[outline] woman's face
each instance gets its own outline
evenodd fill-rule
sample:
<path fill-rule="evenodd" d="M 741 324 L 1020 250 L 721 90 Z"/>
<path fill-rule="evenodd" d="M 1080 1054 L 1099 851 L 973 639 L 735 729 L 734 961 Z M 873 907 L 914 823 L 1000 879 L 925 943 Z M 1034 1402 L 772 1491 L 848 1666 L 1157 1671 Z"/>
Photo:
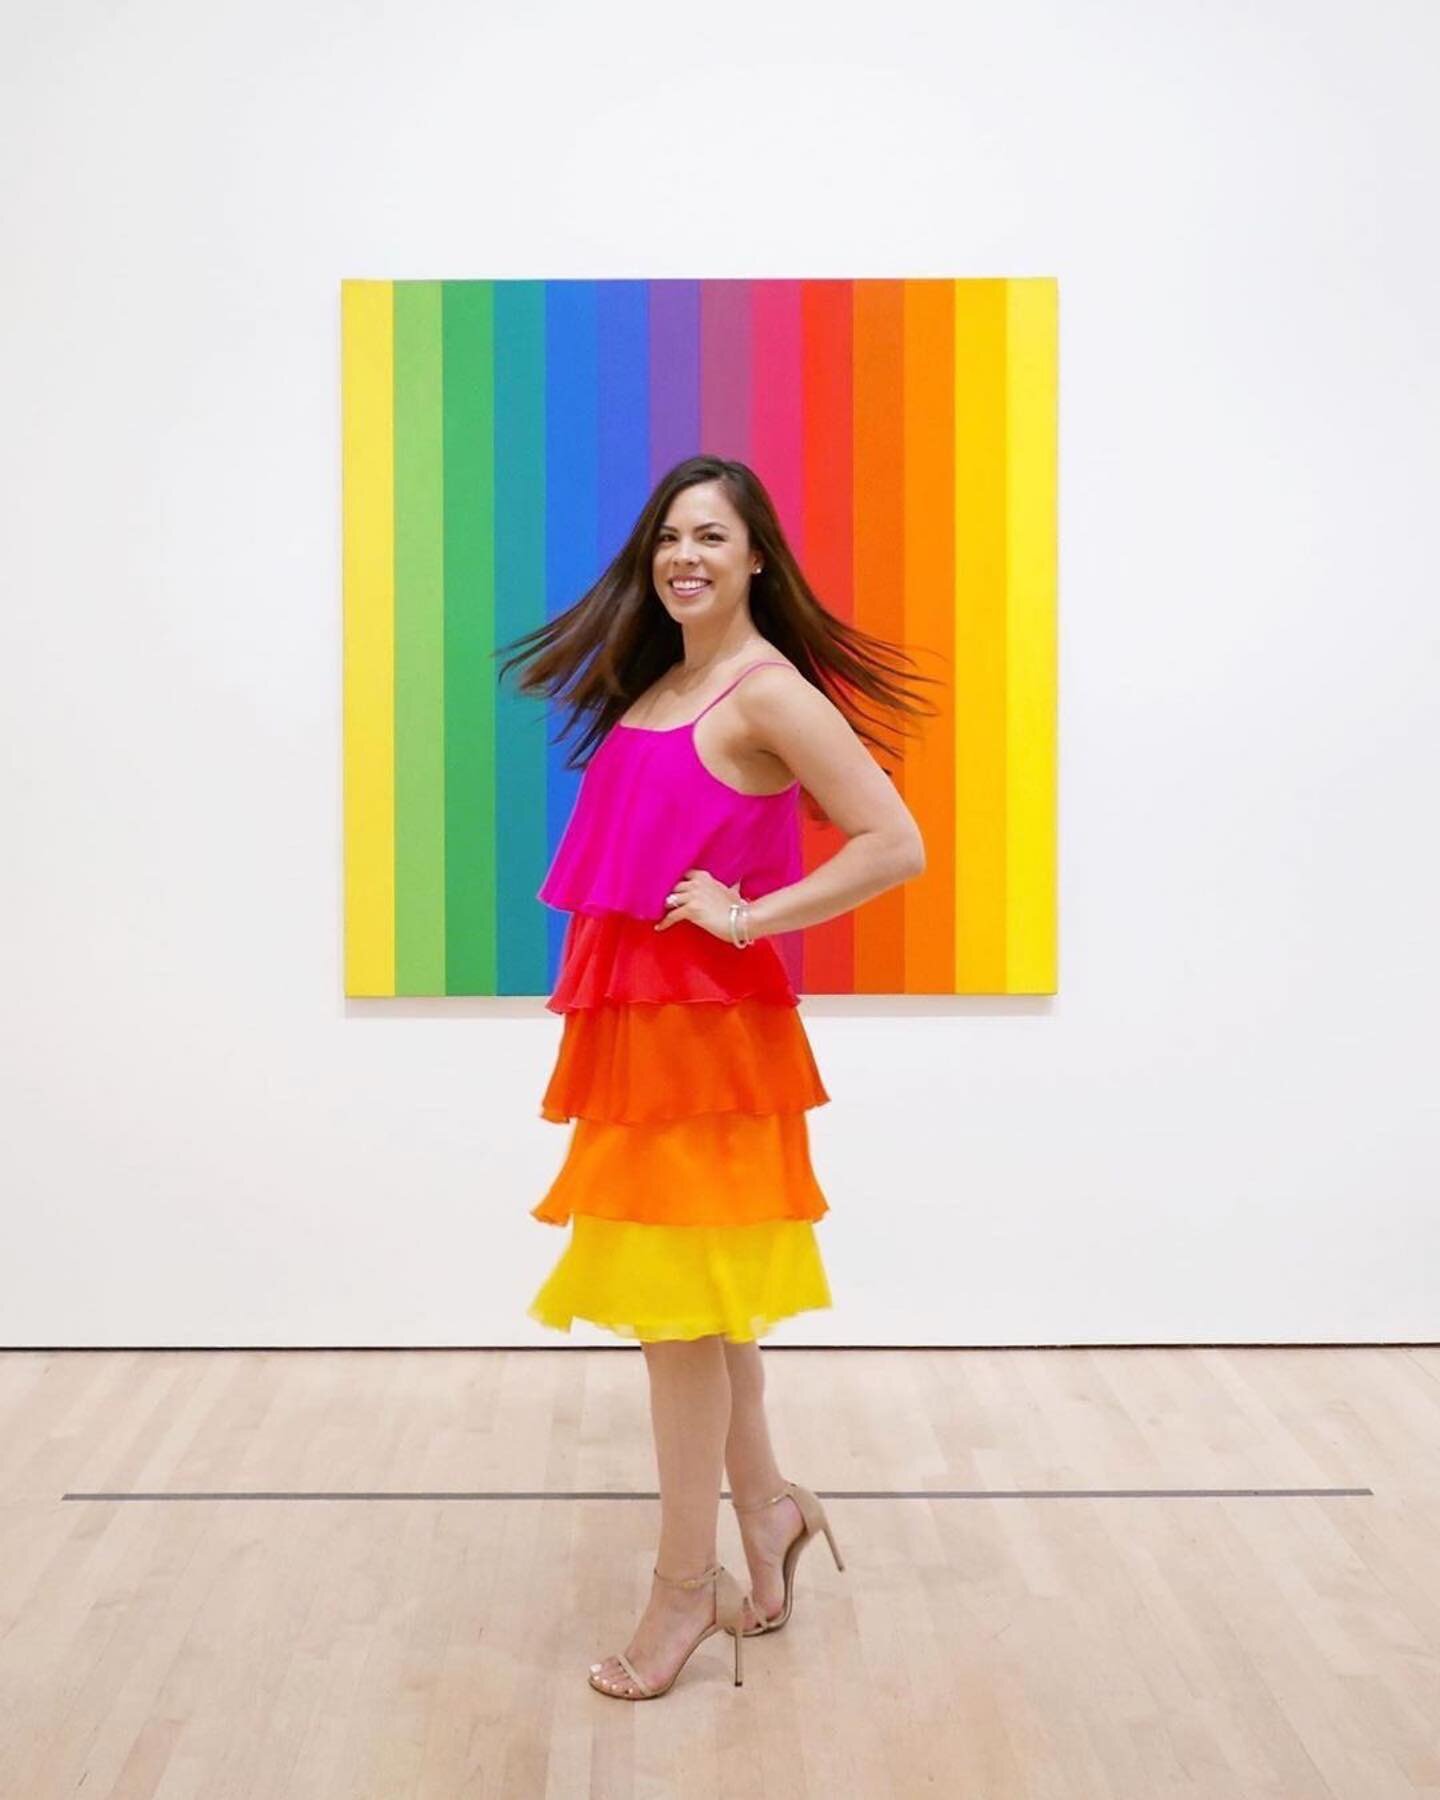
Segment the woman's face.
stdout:
<path fill-rule="evenodd" d="M 729 612 L 747 596 L 750 579 L 763 560 L 751 547 L 746 526 L 718 482 L 704 482 L 687 487 L 676 495 L 657 534 L 652 564 L 655 589 L 670 615 L 681 625 Z"/>

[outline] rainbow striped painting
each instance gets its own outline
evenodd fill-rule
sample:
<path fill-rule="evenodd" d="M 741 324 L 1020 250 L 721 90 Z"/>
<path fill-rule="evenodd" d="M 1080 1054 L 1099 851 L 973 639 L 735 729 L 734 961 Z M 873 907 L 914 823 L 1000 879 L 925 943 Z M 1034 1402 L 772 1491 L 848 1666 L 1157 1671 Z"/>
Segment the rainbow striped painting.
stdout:
<path fill-rule="evenodd" d="M 1056 992 L 1056 521 L 1058 289 L 1054 279 L 345 281 L 342 285 L 345 983 L 348 996 L 545 995 L 553 989 L 566 919 L 535 898 L 581 779 L 565 769 L 559 709 L 497 682 L 495 649 L 573 603 L 620 547 L 656 478 L 699 451 L 744 460 L 761 476 L 813 587 L 832 612 L 905 647 L 939 684 L 922 690 L 940 714 L 915 721 L 894 776 L 926 839 L 924 875 L 796 938 L 791 975 L 804 993 L 1035 994 Z M 833 828 L 804 819 L 807 869 L 840 847 Z"/>

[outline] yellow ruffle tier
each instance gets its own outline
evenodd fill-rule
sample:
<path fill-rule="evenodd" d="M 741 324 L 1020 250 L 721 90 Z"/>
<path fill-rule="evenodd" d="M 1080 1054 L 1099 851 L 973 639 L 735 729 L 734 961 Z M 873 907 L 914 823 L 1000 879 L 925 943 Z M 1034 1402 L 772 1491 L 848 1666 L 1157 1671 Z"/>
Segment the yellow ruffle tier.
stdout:
<path fill-rule="evenodd" d="M 571 1240 L 527 1311 L 539 1323 L 568 1332 L 577 1316 L 625 1337 L 651 1342 L 719 1335 L 738 1343 L 766 1336 L 777 1322 L 803 1311 L 830 1307 L 832 1300 L 812 1226 L 808 1221 L 775 1220 L 719 1227 L 660 1226 L 576 1214 Z"/>

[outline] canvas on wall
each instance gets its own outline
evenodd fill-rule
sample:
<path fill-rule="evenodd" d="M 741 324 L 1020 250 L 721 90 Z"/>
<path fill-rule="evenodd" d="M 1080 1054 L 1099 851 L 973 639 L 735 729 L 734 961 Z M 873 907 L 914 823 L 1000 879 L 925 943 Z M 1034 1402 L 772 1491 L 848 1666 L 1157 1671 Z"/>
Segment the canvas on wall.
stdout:
<path fill-rule="evenodd" d="M 656 479 L 677 461 L 700 452 L 747 461 L 765 484 L 811 585 L 831 612 L 906 648 L 939 684 L 893 775 L 926 840 L 926 872 L 844 916 L 806 929 L 786 951 L 797 990 L 808 993 L 1037 994 L 1056 991 L 1056 524 L 1058 289 L 1054 279 L 345 281 L 342 285 L 345 979 L 348 996 L 547 994 L 553 988 L 566 921 L 535 898 L 581 779 L 557 734 L 562 712 L 496 681 L 496 649 L 574 603 L 618 550 Z M 806 869 L 839 848 L 833 827 L 803 819 Z"/>

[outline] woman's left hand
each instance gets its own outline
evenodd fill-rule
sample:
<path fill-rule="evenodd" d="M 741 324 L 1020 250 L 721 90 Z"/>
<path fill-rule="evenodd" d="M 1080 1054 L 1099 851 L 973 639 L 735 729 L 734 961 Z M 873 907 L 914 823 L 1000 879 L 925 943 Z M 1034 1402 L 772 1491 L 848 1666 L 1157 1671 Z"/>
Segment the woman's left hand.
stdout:
<path fill-rule="evenodd" d="M 733 902 L 743 899 L 738 885 L 727 887 L 703 869 L 689 869 L 672 886 L 666 900 L 667 915 L 654 926 L 657 931 L 662 931 L 682 919 L 689 920 L 719 939 L 730 943 L 729 908 Z"/>

